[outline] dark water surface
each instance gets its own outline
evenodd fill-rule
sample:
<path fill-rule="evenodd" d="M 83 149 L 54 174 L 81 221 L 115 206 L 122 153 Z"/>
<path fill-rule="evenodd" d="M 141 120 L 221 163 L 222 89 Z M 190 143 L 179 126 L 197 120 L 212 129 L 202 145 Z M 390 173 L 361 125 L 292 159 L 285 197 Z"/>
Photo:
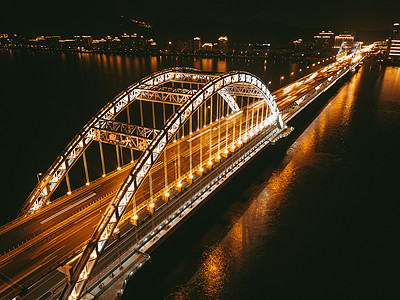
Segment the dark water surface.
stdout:
<path fill-rule="evenodd" d="M 268 148 L 229 183 L 171 237 L 152 253 L 152 262 L 131 279 L 122 299 L 399 299 L 399 255 L 398 236 L 400 207 L 398 203 L 400 127 L 400 68 L 365 64 L 355 75 L 344 80 L 341 86 L 320 99 L 316 104 L 293 121 L 295 131 L 288 139 Z M 36 182 L 36 172 L 44 172 L 69 141 L 94 114 L 115 95 L 141 77 L 163 68 L 179 65 L 190 66 L 210 71 L 247 70 L 272 83 L 271 89 L 277 88 L 280 76 L 295 72 L 307 65 L 273 62 L 238 60 L 189 59 L 48 53 L 37 53 L 0 51 L 0 98 L 2 106 L 1 130 L 2 172 L 1 223 L 11 220 Z"/>

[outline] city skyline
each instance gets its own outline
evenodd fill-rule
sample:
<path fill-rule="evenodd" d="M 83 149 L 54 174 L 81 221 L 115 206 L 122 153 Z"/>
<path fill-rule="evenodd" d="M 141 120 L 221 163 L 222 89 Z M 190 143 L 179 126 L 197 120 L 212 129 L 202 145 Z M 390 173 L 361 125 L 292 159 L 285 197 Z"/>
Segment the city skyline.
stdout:
<path fill-rule="evenodd" d="M 349 3 L 337 2 L 329 7 L 317 3 L 313 4 L 295 3 L 266 3 L 255 1 L 246 4 L 247 10 L 240 6 L 232 5 L 222 2 L 214 3 L 206 1 L 201 4 L 189 4 L 178 1 L 172 2 L 158 2 L 154 4 L 143 2 L 133 4 L 122 2 L 111 5 L 101 2 L 95 4 L 89 2 L 64 5 L 63 7 L 57 7 L 46 1 L 42 1 L 34 4 L 29 2 L 7 4 L 7 13 L 0 21 L 0 29 L 4 32 L 59 34 L 68 32 L 77 34 L 92 33 L 96 31 L 109 31 L 121 29 L 121 15 L 125 20 L 125 26 L 139 26 L 144 30 L 156 32 L 160 36 L 169 39 L 187 35 L 200 35 L 202 28 L 206 33 L 210 31 L 207 26 L 221 30 L 220 34 L 230 35 L 232 39 L 240 39 L 244 37 L 263 39 L 273 35 L 276 31 L 279 35 L 288 36 L 318 30 L 328 29 L 338 32 L 350 30 L 369 35 L 373 39 L 391 30 L 391 24 L 398 21 L 397 8 L 399 4 L 395 1 L 386 1 L 375 7 L 358 1 Z M 129 20 L 138 20 L 152 25 L 153 28 L 142 26 Z M 176 28 L 180 28 L 178 35 Z M 213 34 L 218 30 L 212 30 Z"/>

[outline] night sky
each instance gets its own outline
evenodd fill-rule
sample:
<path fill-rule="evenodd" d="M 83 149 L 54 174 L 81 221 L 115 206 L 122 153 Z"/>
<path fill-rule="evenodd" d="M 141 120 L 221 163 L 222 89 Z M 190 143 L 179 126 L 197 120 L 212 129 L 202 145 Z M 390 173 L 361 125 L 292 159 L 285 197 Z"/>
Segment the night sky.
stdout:
<path fill-rule="evenodd" d="M 191 1 L 184 0 L 174 1 L 92 1 L 25 1 L 9 1 L 1 6 L 3 11 L 0 21 L 0 31 L 37 34 L 93 33 L 110 30 L 120 16 L 146 21 L 153 25 L 165 28 L 171 22 L 176 24 L 170 28 L 176 34 L 179 28 L 175 21 L 183 19 L 181 32 L 194 36 L 200 29 L 194 24 L 212 24 L 221 31 L 231 27 L 237 28 L 241 24 L 254 24 L 244 28 L 248 31 L 254 27 L 268 27 L 268 23 L 276 24 L 274 31 L 286 26 L 288 32 L 293 28 L 322 30 L 331 29 L 337 32 L 345 30 L 351 30 L 357 32 L 389 32 L 393 23 L 400 20 L 400 1 L 396 0 L 366 1 L 294 1 L 290 2 L 286 1 Z M 256 31 L 261 32 L 262 28 L 257 28 Z"/>

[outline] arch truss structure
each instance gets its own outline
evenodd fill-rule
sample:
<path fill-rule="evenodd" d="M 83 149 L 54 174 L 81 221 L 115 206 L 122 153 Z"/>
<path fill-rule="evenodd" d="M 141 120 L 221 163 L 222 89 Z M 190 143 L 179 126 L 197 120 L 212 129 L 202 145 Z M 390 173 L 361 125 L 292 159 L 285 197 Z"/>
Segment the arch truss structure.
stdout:
<path fill-rule="evenodd" d="M 274 99 L 267 87 L 258 77 L 243 71 L 234 71 L 222 74 L 208 73 L 189 68 L 172 68 L 155 73 L 132 85 L 107 104 L 90 120 L 68 145 L 46 173 L 30 195 L 21 211 L 25 215 L 34 213 L 46 205 L 55 189 L 66 176 L 78 158 L 82 156 L 86 167 L 85 149 L 94 141 L 111 144 L 140 152 L 138 159 L 131 161 L 133 166 L 105 211 L 95 231 L 89 240 L 71 275 L 71 280 L 64 290 L 63 299 L 79 299 L 90 275 L 118 224 L 127 211 L 127 207 L 134 202 L 137 191 L 148 182 L 151 172 L 171 141 L 175 141 L 189 123 L 191 132 L 193 118 L 197 115 L 197 124 L 203 120 L 204 128 L 207 120 L 211 123 L 228 115 L 234 116 L 240 114 L 249 116 L 248 107 L 252 107 L 250 136 L 262 130 L 266 130 L 268 126 L 282 129 L 285 125 Z M 144 126 L 142 119 L 140 126 L 116 120 L 117 115 L 137 101 L 142 102 L 169 104 L 173 106 L 173 111 L 167 119 L 164 112 L 164 123 L 158 127 L 153 109 L 153 126 Z M 242 125 L 239 125 L 240 135 L 237 142 L 242 143 Z M 247 102 L 243 105 L 243 99 L 254 98 L 253 103 Z M 228 129 L 226 129 L 226 146 L 228 146 Z M 248 140 L 247 132 L 243 132 L 243 139 Z M 231 118 L 227 117 L 223 120 L 227 125 Z M 222 123 L 217 123 L 218 133 Z M 211 132 L 210 134 L 210 159 L 211 157 Z M 234 137 L 236 125 L 232 128 Z M 212 101 L 217 96 L 218 101 Z M 204 113 L 204 119 L 200 116 Z"/>

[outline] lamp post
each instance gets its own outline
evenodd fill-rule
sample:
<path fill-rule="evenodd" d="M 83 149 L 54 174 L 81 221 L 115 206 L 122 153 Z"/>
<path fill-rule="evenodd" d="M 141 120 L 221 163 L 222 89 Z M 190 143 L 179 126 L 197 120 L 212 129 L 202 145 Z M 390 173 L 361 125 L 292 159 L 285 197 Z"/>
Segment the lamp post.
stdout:
<path fill-rule="evenodd" d="M 39 184 L 40 181 L 40 177 L 38 177 L 44 175 L 40 172 L 36 174 L 37 180 Z"/>

